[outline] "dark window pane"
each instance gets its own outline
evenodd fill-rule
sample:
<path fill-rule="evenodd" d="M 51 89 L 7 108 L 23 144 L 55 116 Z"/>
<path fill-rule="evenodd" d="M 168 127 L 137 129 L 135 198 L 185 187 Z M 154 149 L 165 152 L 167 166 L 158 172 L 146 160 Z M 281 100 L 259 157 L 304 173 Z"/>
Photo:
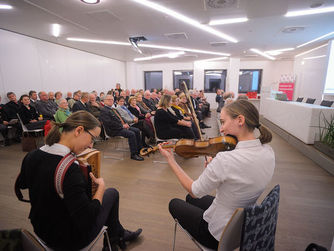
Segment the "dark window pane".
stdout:
<path fill-rule="evenodd" d="M 216 89 L 221 89 L 225 91 L 226 77 L 226 70 L 205 70 L 204 79 L 204 92 L 213 93 L 214 93 L 218 90 Z"/>
<path fill-rule="evenodd" d="M 250 70 L 242 69 L 244 70 L 240 70 L 239 75 L 239 89 L 238 87 L 239 93 L 255 92 L 260 93 L 261 87 L 262 69 Z"/>
<path fill-rule="evenodd" d="M 145 84 L 145 88 L 146 90 L 159 89 L 161 90 L 162 88 L 162 71 L 146 71 L 144 72 Z"/>
<path fill-rule="evenodd" d="M 184 81 L 189 89 L 193 89 L 193 72 L 192 70 L 186 71 L 188 70 L 176 70 L 178 71 L 173 71 L 173 88 L 176 89 L 176 88 L 181 89 L 181 83 Z"/>

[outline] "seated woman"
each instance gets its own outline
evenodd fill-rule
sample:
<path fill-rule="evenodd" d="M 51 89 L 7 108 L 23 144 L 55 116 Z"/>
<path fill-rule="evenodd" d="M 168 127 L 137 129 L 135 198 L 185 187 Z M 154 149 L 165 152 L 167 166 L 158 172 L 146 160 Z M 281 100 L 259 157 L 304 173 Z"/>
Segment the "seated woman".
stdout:
<path fill-rule="evenodd" d="M 169 210 L 171 214 L 198 242 L 207 247 L 213 249 L 217 249 L 222 232 L 236 208 L 243 208 L 253 205 L 269 183 L 273 175 L 275 164 L 275 158 L 273 150 L 268 144 L 272 138 L 270 131 L 263 126 L 259 124 L 259 114 L 254 105 L 247 101 L 243 100 L 238 100 L 226 106 L 222 109 L 220 118 L 222 123 L 220 131 L 226 135 L 234 135 L 238 140 L 236 148 L 232 151 L 219 152 L 213 160 L 210 156 L 205 164 L 205 168 L 203 172 L 197 180 L 193 181 L 175 161 L 174 156 L 170 150 L 166 150 L 159 146 L 159 150 L 166 159 L 182 185 L 188 193 L 186 200 L 176 199 L 171 200 L 169 204 Z M 260 134 L 260 138 L 255 138 L 254 132 L 255 128 L 259 130 Z M 210 195 L 213 190 L 216 190 L 216 197 Z"/>
<path fill-rule="evenodd" d="M 179 119 L 168 111 L 168 109 L 171 105 L 171 95 L 163 95 L 159 101 L 159 105 L 154 118 L 154 122 L 158 138 L 165 139 L 178 138 L 178 139 L 182 138 L 195 139 L 194 133 L 190 126 L 192 126 L 190 121 L 186 121 L 182 119 Z"/>
<path fill-rule="evenodd" d="M 68 101 L 67 103 L 66 99 L 61 99 L 59 102 L 59 107 L 57 111 L 54 116 L 56 122 L 59 123 L 64 123 L 68 117 L 72 114 L 69 109 L 68 105 Z"/>
<path fill-rule="evenodd" d="M 91 173 L 89 174 L 92 180 L 97 186 L 97 191 L 91 200 L 88 194 L 88 183 L 77 161 L 66 163 L 67 170 L 62 181 L 62 196 L 60 196 L 55 187 L 55 174 L 58 170 L 58 164 L 64 159 L 79 154 L 84 150 L 93 146 L 94 139 L 99 136 L 101 130 L 99 121 L 92 115 L 84 110 L 73 113 L 63 124 L 55 123 L 46 138 L 46 145 L 27 154 L 22 163 L 21 172 L 17 181 L 21 189 L 28 188 L 31 206 L 29 217 L 36 233 L 47 245 L 56 250 L 78 250 L 89 244 L 98 234 L 104 225 L 108 227 L 108 232 L 112 245 L 113 250 L 117 250 L 117 244 L 125 249 L 125 242 L 135 240 L 142 230 L 138 229 L 135 233 L 124 229 L 119 220 L 119 192 L 113 188 L 106 189 L 103 178 L 97 178 Z"/>
<path fill-rule="evenodd" d="M 168 108 L 168 111 L 179 119 L 189 121 L 191 121 L 191 126 L 194 133 L 196 139 L 200 139 L 200 135 L 199 130 L 194 122 L 190 117 L 186 115 L 184 110 L 179 106 L 179 99 L 177 95 L 173 95 L 171 98 L 172 102 L 171 103 L 171 107 Z M 202 132 L 200 133 L 204 134 L 206 133 Z"/>
<path fill-rule="evenodd" d="M 44 126 L 47 120 L 43 120 L 41 116 L 39 116 L 36 110 L 33 106 L 30 106 L 30 99 L 28 95 L 22 95 L 19 100 L 21 103 L 21 105 L 18 112 L 23 124 L 27 127 L 28 130 L 42 129 Z"/>

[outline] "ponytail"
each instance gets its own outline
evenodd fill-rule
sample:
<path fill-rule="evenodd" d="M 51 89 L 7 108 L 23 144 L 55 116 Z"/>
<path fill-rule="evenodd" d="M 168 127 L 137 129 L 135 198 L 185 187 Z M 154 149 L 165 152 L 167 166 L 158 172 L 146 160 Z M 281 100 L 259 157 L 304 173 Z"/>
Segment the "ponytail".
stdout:
<path fill-rule="evenodd" d="M 54 144 L 59 142 L 61 136 L 60 129 L 61 129 L 63 125 L 61 123 L 57 123 L 53 121 L 52 123 L 52 127 L 50 131 L 47 135 L 45 140 L 46 144 L 50 146 Z"/>
<path fill-rule="evenodd" d="M 245 118 L 245 123 L 249 131 L 254 131 L 255 127 L 256 128 L 260 131 L 259 141 L 263 144 L 271 142 L 272 138 L 272 135 L 270 131 L 264 126 L 259 123 L 259 113 L 256 107 L 251 103 L 247 100 L 239 99 L 225 106 L 224 106 L 223 110 L 224 108 L 228 114 L 233 118 L 235 118 L 239 116 L 239 115 L 243 115 Z"/>

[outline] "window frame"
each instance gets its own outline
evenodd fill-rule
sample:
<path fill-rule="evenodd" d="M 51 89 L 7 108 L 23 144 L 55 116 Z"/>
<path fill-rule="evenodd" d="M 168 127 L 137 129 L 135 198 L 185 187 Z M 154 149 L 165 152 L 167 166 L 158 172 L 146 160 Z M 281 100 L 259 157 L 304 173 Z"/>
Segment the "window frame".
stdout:
<path fill-rule="evenodd" d="M 173 70 L 172 74 L 173 80 L 173 90 L 175 90 L 176 89 L 175 82 L 174 72 L 192 72 L 192 81 L 188 89 L 193 89 L 194 75 L 194 69 L 190 70 Z M 177 88 L 180 89 L 180 87 Z"/>
<path fill-rule="evenodd" d="M 224 89 L 223 89 L 225 93 L 226 87 L 227 71 L 227 69 L 204 69 L 204 84 L 203 89 L 204 93 L 217 93 L 215 92 L 206 91 L 205 86 L 205 80 L 206 72 L 209 71 L 222 71 L 223 74 L 225 71 L 225 76 Z M 221 89 L 220 87 L 219 89 Z"/>
<path fill-rule="evenodd" d="M 259 71 L 260 74 L 259 75 L 258 87 L 256 91 L 259 95 L 261 92 L 262 81 L 263 69 L 239 69 L 239 73 L 241 71 Z M 254 91 L 256 90 L 250 90 L 245 92 L 241 92 L 239 89 L 240 81 L 240 76 L 239 74 L 238 89 L 238 94 L 247 94 L 245 93 Z"/>
<path fill-rule="evenodd" d="M 163 71 L 161 70 L 156 70 L 154 71 L 144 71 L 144 86 L 145 90 L 147 90 L 146 77 L 146 73 L 159 72 L 161 72 L 161 88 L 152 88 L 155 89 L 161 89 L 162 91 L 163 87 Z M 151 90 L 150 88 L 149 90 Z"/>

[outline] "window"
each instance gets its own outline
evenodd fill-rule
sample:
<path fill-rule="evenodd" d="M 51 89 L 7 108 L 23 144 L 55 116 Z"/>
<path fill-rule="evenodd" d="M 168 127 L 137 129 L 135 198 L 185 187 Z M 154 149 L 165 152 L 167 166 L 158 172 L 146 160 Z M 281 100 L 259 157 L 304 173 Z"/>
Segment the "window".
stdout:
<path fill-rule="evenodd" d="M 218 89 L 221 89 L 225 91 L 226 77 L 226 70 L 205 70 L 204 73 L 204 92 L 212 93 L 216 93 L 217 88 Z"/>
<path fill-rule="evenodd" d="M 181 84 L 184 81 L 186 84 L 188 89 L 193 89 L 193 71 L 191 70 L 177 70 L 173 71 L 173 87 L 174 89 L 179 88 L 177 89 L 182 89 Z"/>
<path fill-rule="evenodd" d="M 249 69 L 243 69 L 239 71 L 239 88 L 238 86 L 239 93 L 255 92 L 260 93 L 261 86 L 262 70 L 263 69 L 257 69 L 253 70 Z"/>
<path fill-rule="evenodd" d="M 161 91 L 162 87 L 162 71 L 146 71 L 144 72 L 145 84 L 145 90 L 160 89 Z"/>

